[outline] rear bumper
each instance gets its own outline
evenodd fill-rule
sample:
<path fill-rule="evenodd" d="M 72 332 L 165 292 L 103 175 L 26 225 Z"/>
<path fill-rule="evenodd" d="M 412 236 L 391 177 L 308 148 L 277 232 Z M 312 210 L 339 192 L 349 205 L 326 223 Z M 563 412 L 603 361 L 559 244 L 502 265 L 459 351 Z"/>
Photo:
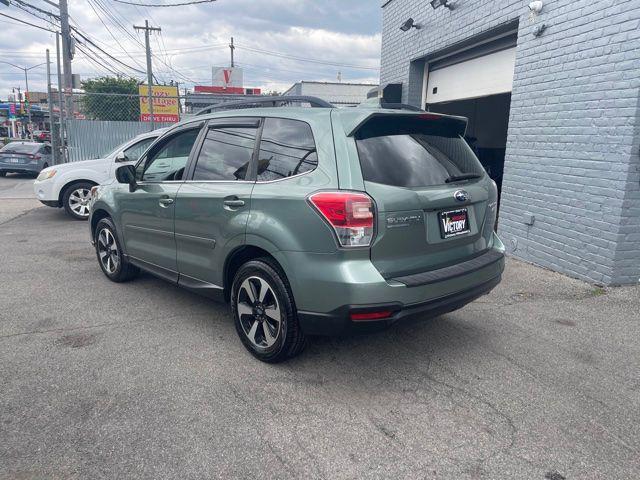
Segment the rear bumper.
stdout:
<path fill-rule="evenodd" d="M 346 305 L 328 313 L 318 313 L 302 311 L 298 311 L 298 318 L 304 333 L 311 335 L 343 335 L 353 333 L 364 333 L 378 331 L 386 328 L 399 321 L 413 317 L 421 316 L 425 319 L 435 317 L 459 309 L 480 297 L 487 294 L 501 282 L 501 274 L 484 283 L 470 288 L 466 290 L 424 302 L 415 304 L 403 305 L 396 303 L 378 304 L 366 306 L 367 307 Z M 388 310 L 395 312 L 392 316 L 383 320 L 361 321 L 352 321 L 349 316 L 351 312 L 359 312 Z"/>
<path fill-rule="evenodd" d="M 38 163 L 30 164 L 10 164 L 0 163 L 0 170 L 9 173 L 39 173 L 42 168 Z"/>
<path fill-rule="evenodd" d="M 384 279 L 370 260 L 368 251 L 344 253 L 313 255 L 292 251 L 278 259 L 285 270 L 295 298 L 301 325 L 305 333 L 322 335 L 347 333 L 351 331 L 375 330 L 416 314 L 435 316 L 457 309 L 492 290 L 500 281 L 505 265 L 504 246 L 494 233 L 489 249 L 479 256 L 458 264 L 409 276 Z M 383 320 L 351 321 L 351 313 L 371 312 L 392 311 Z"/>

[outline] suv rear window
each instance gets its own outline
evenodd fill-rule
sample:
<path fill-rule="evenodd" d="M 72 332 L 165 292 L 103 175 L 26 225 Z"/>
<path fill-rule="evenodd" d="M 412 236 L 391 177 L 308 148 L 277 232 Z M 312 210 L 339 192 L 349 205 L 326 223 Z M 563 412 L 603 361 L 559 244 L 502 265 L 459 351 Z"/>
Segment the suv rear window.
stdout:
<path fill-rule="evenodd" d="M 416 117 L 399 118 L 387 116 L 374 118 L 363 126 L 356 134 L 355 138 L 364 180 L 372 182 L 401 187 L 426 187 L 446 184 L 447 179 L 462 175 L 475 175 L 482 176 L 485 172 L 471 149 L 460 134 L 459 128 L 449 127 L 444 120 L 427 120 Z"/>

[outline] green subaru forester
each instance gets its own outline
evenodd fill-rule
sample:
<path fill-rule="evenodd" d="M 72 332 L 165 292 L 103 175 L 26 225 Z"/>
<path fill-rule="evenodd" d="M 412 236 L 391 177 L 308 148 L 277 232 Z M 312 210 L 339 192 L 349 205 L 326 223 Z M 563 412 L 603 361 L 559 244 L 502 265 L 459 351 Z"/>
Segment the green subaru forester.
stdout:
<path fill-rule="evenodd" d="M 93 188 L 90 223 L 91 234 L 101 269 L 112 282 L 128 281 L 141 269 L 182 286 L 230 302 L 238 335 L 247 349 L 261 361 L 278 362 L 300 353 L 308 335 L 329 335 L 377 329 L 417 313 L 426 318 L 457 309 L 495 288 L 504 270 L 504 247 L 494 232 L 498 191 L 463 138 L 467 120 L 419 111 L 364 107 L 347 109 L 287 107 L 225 110 L 195 117 L 171 128 L 152 144 L 136 165 L 119 167 L 116 183 Z"/>

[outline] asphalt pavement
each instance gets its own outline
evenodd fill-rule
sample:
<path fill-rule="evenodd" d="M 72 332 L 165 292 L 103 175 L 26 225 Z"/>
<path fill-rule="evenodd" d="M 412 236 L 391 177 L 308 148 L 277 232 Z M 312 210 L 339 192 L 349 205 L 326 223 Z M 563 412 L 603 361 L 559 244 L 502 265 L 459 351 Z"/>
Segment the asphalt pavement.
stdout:
<path fill-rule="evenodd" d="M 31 177 L 0 177 L 0 479 L 150 478 L 201 479 L 259 478 L 352 479 L 360 478 L 413 479 L 640 479 L 640 287 L 602 289 L 510 259 L 502 284 L 495 291 L 457 312 L 368 336 L 312 339 L 304 355 L 281 365 L 265 365 L 250 357 L 237 338 L 228 308 L 145 274 L 128 284 L 112 284 L 102 275 L 88 237 L 88 226 L 31 199 Z"/>

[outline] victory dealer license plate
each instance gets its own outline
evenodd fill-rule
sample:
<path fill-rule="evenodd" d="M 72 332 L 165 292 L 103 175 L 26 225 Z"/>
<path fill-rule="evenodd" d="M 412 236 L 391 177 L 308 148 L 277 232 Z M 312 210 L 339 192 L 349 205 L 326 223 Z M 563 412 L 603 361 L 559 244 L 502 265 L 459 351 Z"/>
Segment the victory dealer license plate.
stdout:
<path fill-rule="evenodd" d="M 470 230 L 468 216 L 468 212 L 466 208 L 449 211 L 440 212 L 439 217 L 441 233 L 442 238 L 448 238 L 469 233 Z"/>

